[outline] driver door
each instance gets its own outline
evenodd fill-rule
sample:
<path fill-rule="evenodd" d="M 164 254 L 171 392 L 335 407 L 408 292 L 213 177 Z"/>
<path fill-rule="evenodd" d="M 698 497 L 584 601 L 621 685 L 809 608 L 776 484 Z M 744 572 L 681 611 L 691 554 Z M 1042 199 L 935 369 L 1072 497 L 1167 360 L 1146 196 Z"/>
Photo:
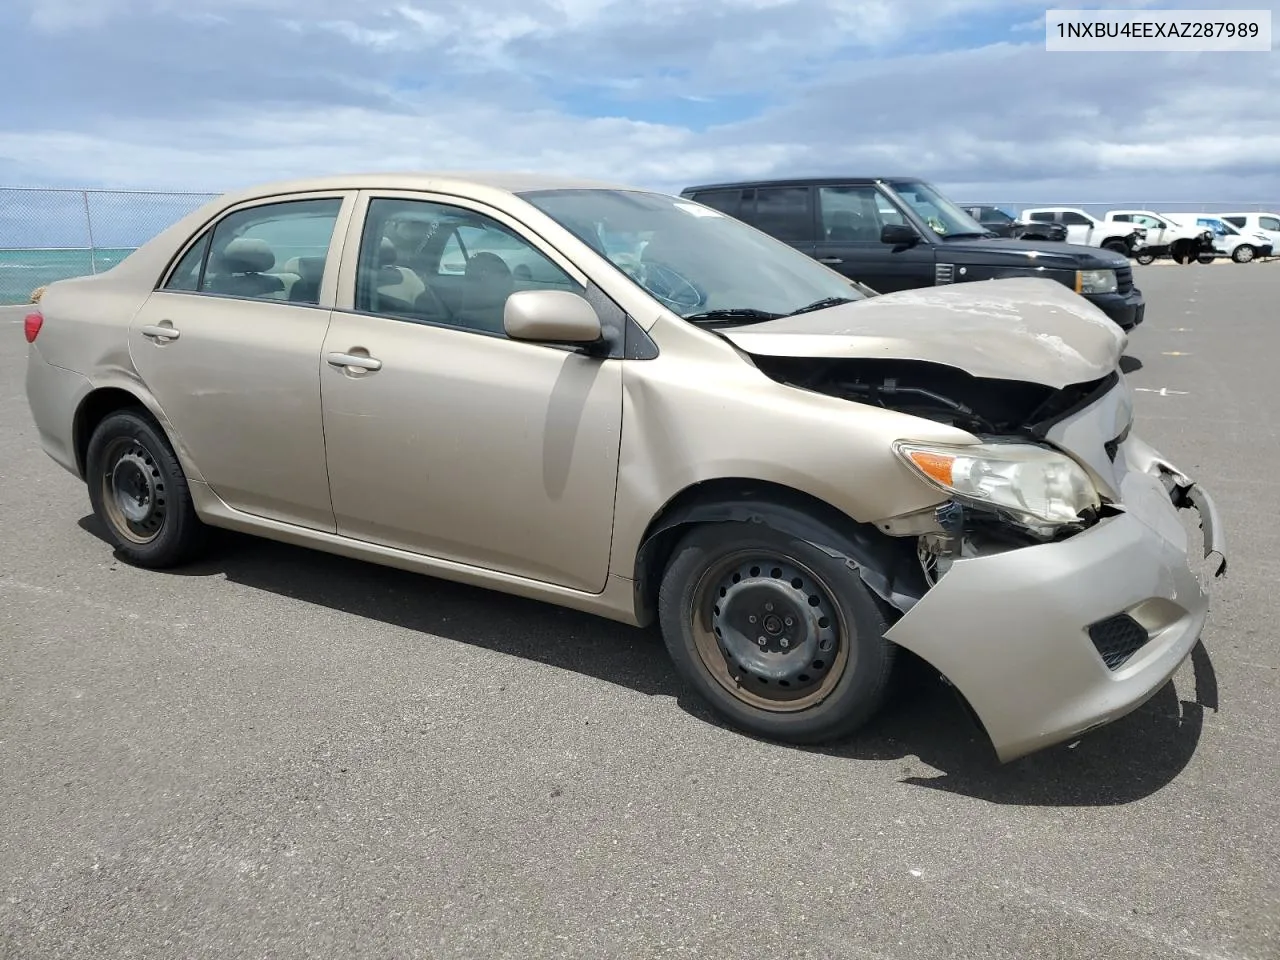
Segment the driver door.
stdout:
<path fill-rule="evenodd" d="M 592 358 L 572 349 L 510 340 L 503 331 L 502 316 L 507 295 L 519 289 L 585 289 L 587 278 L 505 215 L 460 198 L 391 193 L 363 196 L 352 222 L 346 249 L 360 252 L 344 261 L 335 311 L 320 353 L 320 384 L 330 489 L 338 534 L 439 559 L 590 592 L 602 591 L 607 579 L 622 418 L 622 360 Z M 396 241 L 407 234 L 414 238 L 412 278 L 398 261 Z"/>
<path fill-rule="evenodd" d="M 873 185 L 832 186 L 818 187 L 819 240 L 816 245 L 816 258 L 851 279 L 866 284 L 881 294 L 935 285 L 935 246 L 925 238 L 903 250 L 880 241 L 881 228 L 888 223 L 909 223 L 890 199 Z"/>

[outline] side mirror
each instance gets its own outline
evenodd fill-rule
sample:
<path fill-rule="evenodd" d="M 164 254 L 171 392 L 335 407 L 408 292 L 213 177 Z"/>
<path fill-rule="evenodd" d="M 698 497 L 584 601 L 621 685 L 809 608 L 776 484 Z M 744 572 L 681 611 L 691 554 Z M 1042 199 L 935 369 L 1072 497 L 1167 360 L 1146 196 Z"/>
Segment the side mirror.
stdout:
<path fill-rule="evenodd" d="M 593 306 L 580 295 L 569 291 L 551 290 L 523 290 L 511 294 L 507 299 L 504 310 L 504 329 L 509 337 L 516 340 L 550 343 L 586 344 L 599 341 L 603 335 L 601 322 Z"/>
<path fill-rule="evenodd" d="M 917 233 L 909 224 L 885 224 L 882 228 L 880 239 L 882 243 L 896 246 L 903 245 L 913 245 L 919 238 Z"/>

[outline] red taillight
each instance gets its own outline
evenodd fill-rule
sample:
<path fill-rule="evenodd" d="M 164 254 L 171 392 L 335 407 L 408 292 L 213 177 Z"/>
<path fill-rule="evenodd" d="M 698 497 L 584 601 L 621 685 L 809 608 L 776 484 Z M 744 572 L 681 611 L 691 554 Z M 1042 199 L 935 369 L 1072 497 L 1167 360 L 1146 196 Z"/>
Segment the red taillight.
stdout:
<path fill-rule="evenodd" d="M 25 338 L 28 343 L 33 343 L 36 339 L 42 327 L 43 321 L 43 316 L 38 310 L 27 315 L 24 320 L 24 332 Z"/>

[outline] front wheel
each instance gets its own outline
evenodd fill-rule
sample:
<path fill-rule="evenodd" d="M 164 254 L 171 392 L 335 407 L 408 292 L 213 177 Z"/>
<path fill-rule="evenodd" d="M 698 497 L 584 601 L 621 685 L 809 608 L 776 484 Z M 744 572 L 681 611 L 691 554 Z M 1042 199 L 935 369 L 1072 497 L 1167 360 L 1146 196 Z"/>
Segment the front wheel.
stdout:
<path fill-rule="evenodd" d="M 206 529 L 195 513 L 185 475 L 168 441 L 153 420 L 141 411 L 123 410 L 108 415 L 92 433 L 86 456 L 86 473 L 91 506 L 123 558 L 139 567 L 160 568 L 175 566 L 193 557 L 202 545 Z"/>
<path fill-rule="evenodd" d="M 696 527 L 677 545 L 659 591 L 659 622 L 669 654 L 684 679 L 722 717 L 738 727 L 771 740 L 795 743 L 822 743 L 850 736 L 878 710 L 885 697 L 896 648 L 883 638 L 888 624 L 879 602 L 853 568 L 799 537 L 762 525 L 720 521 Z"/>
<path fill-rule="evenodd" d="M 1155 255 L 1151 253 L 1147 252 L 1135 255 L 1136 262 L 1141 265 L 1148 265 L 1155 261 Z"/>
<path fill-rule="evenodd" d="M 1255 258 L 1256 250 L 1251 246 L 1246 244 L 1238 247 L 1232 252 L 1232 259 L 1238 263 L 1245 263 L 1250 262 Z"/>
<path fill-rule="evenodd" d="M 1197 258 L 1198 262 L 1202 264 L 1212 264 L 1216 258 L 1213 253 L 1200 253 Z"/>

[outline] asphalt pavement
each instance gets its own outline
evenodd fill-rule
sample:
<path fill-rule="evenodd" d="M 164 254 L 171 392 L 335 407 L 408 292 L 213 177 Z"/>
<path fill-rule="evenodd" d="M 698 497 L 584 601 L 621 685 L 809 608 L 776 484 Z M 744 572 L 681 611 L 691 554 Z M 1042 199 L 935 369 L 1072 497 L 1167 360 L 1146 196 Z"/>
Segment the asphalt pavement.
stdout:
<path fill-rule="evenodd" d="M 768 745 L 719 726 L 681 690 L 656 635 L 527 601 L 239 536 L 222 536 L 209 560 L 181 572 L 145 572 L 115 561 L 90 514 L 85 488 L 41 453 L 25 401 L 20 310 L 0 313 L 0 958 L 373 958 L 770 958 L 1272 960 L 1280 956 L 1280 709 L 1277 367 L 1280 350 L 1280 263 L 1135 269 L 1150 306 L 1129 348 L 1140 433 L 1214 492 L 1231 547 L 1227 578 L 1218 582 L 1203 645 L 1168 687 L 1132 716 L 1070 743 L 1000 768 L 940 683 L 907 675 L 890 709 L 851 743 L 830 751 Z"/>

